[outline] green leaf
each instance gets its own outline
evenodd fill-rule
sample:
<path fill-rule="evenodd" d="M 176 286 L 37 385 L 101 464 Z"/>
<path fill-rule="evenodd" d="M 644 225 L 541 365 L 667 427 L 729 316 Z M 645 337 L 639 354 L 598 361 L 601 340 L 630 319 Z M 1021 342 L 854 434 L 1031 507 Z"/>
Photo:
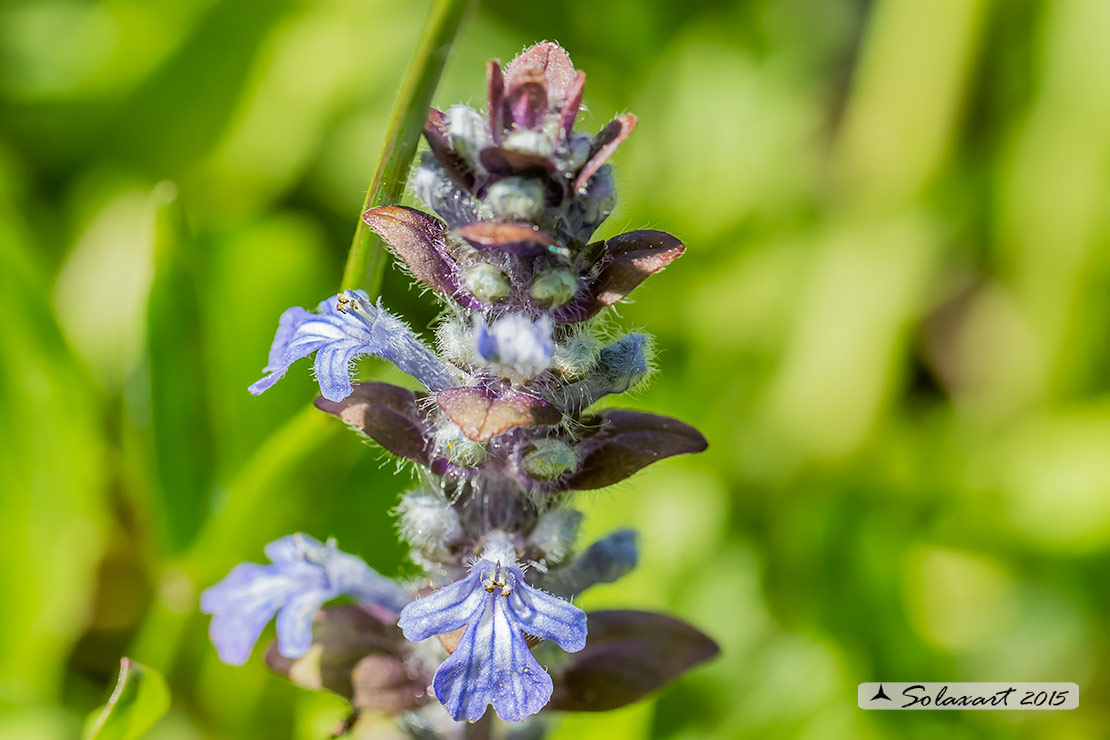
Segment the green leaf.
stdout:
<path fill-rule="evenodd" d="M 113 693 L 84 735 L 85 740 L 136 740 L 142 737 L 170 707 L 170 694 L 165 680 L 159 672 L 147 666 L 124 657 L 121 661 L 119 676 Z"/>
<path fill-rule="evenodd" d="M 147 309 L 146 361 L 144 366 L 149 384 L 150 426 L 153 432 L 154 469 L 160 498 L 159 510 L 168 549 L 173 552 L 182 551 L 199 528 L 207 508 L 213 455 L 210 444 L 212 433 L 208 411 L 205 369 L 202 353 L 200 303 L 196 288 L 198 277 L 194 247 L 186 232 L 182 209 L 176 188 L 168 181 L 155 187 L 154 275 Z"/>
<path fill-rule="evenodd" d="M 52 701 L 63 682 L 68 658 L 89 622 L 98 569 L 107 538 L 108 520 L 104 491 L 106 448 L 99 435 L 104 426 L 97 388 L 75 361 L 59 329 L 51 303 L 48 280 L 39 258 L 49 250 L 33 239 L 22 219 L 28 208 L 8 199 L 0 182 L 0 340 L 0 518 L 4 530 L 0 542 L 0 590 L 7 602 L 19 608 L 0 608 L 0 634 L 19 637 L 0 640 L 0 684 L 5 701 L 20 706 Z M 0 737 L 17 737 L 0 729 Z"/>
<path fill-rule="evenodd" d="M 364 200 L 362 212 L 376 206 L 395 204 L 400 201 L 432 99 L 448 55 L 469 4 L 468 0 L 436 0 L 396 101 L 389 129 L 375 175 Z M 341 285 L 345 289 L 364 288 L 373 298 L 379 291 L 387 257 L 380 238 L 359 218 L 345 268 Z"/>

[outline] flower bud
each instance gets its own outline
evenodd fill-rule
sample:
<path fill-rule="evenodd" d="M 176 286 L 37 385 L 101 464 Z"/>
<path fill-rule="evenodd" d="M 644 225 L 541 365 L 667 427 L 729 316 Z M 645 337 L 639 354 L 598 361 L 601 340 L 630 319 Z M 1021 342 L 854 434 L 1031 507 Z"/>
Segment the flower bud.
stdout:
<path fill-rule="evenodd" d="M 488 328 L 481 322 L 475 332 L 475 347 L 478 355 L 488 363 L 491 368 L 502 376 L 520 382 L 534 379 L 548 368 L 554 350 L 553 325 L 546 316 L 534 322 L 521 314 L 511 314 L 498 320 Z"/>
<path fill-rule="evenodd" d="M 549 269 L 536 275 L 531 284 L 529 292 L 534 301 L 541 306 L 554 308 L 566 304 L 576 293 L 578 286 L 577 277 L 572 271 L 564 267 Z"/>
<path fill-rule="evenodd" d="M 583 216 L 585 222 L 598 225 L 610 215 L 616 206 L 616 188 L 611 165 L 604 165 L 588 182 L 584 193 L 580 195 L 579 200 L 585 205 Z"/>
<path fill-rule="evenodd" d="M 552 359 L 552 367 L 560 372 L 565 380 L 572 381 L 582 379 L 593 366 L 602 347 L 601 341 L 585 333 L 578 335 L 572 336 L 557 346 Z"/>
<path fill-rule="evenodd" d="M 581 512 L 571 509 L 553 509 L 541 515 L 535 528 L 528 538 L 528 544 L 542 551 L 547 565 L 552 566 L 562 563 L 573 549 L 583 517 Z"/>
<path fill-rule="evenodd" d="M 579 133 L 575 133 L 571 137 L 567 144 L 565 159 L 565 171 L 572 173 L 577 173 L 585 164 L 589 158 L 593 137 L 589 135 Z"/>
<path fill-rule="evenodd" d="M 467 289 L 480 300 L 487 303 L 496 303 L 506 298 L 510 291 L 510 283 L 504 272 L 492 264 L 482 262 L 474 265 L 466 270 L 464 276 L 464 283 Z"/>
<path fill-rule="evenodd" d="M 519 129 L 508 135 L 503 142 L 503 148 L 545 157 L 551 157 L 553 150 L 551 139 L 538 131 L 527 129 Z"/>
<path fill-rule="evenodd" d="M 619 530 L 595 542 L 565 567 L 552 571 L 541 579 L 542 587 L 554 594 L 567 597 L 578 594 L 596 584 L 614 582 L 634 568 L 638 560 L 637 534 L 631 530 Z"/>
<path fill-rule="evenodd" d="M 602 349 L 598 354 L 595 362 L 583 378 L 564 387 L 561 394 L 560 406 L 566 411 L 584 409 L 605 395 L 625 392 L 643 382 L 651 372 L 651 347 L 649 339 L 645 334 L 633 333 L 624 336 Z"/>
<path fill-rule="evenodd" d="M 423 152 L 419 165 L 413 169 L 409 182 L 410 189 L 416 197 L 453 227 L 470 223 L 489 216 L 483 204 L 466 192 L 461 190 L 430 152 Z"/>
<path fill-rule="evenodd" d="M 480 465 L 485 461 L 487 453 L 486 444 L 468 439 L 457 425 L 446 420 L 435 431 L 435 441 L 438 454 L 445 458 L 453 464 L 463 467 L 472 468 Z"/>
<path fill-rule="evenodd" d="M 543 215 L 545 195 L 542 185 L 535 179 L 516 177 L 509 177 L 493 183 L 489 188 L 484 201 L 498 219 L 506 221 L 534 221 Z"/>
<path fill-rule="evenodd" d="M 550 438 L 546 438 L 537 441 L 531 445 L 522 458 L 522 466 L 525 473 L 532 478 L 544 480 L 554 480 L 577 468 L 578 462 L 573 448 L 561 440 Z"/>
<path fill-rule="evenodd" d="M 450 319 L 445 321 L 437 328 L 436 333 L 437 344 L 442 355 L 451 362 L 462 367 L 477 364 L 480 360 L 475 349 L 472 331 L 468 325 L 455 319 Z"/>
<path fill-rule="evenodd" d="M 449 109 L 446 115 L 447 121 L 447 136 L 453 148 L 468 164 L 479 166 L 479 152 L 492 143 L 486 118 L 473 108 L 463 105 L 456 105 Z"/>
<path fill-rule="evenodd" d="M 445 498 L 433 492 L 420 490 L 405 492 L 396 510 L 399 517 L 399 526 L 402 537 L 413 547 L 428 553 L 433 553 L 443 548 L 460 535 L 460 530 L 458 516 Z"/>

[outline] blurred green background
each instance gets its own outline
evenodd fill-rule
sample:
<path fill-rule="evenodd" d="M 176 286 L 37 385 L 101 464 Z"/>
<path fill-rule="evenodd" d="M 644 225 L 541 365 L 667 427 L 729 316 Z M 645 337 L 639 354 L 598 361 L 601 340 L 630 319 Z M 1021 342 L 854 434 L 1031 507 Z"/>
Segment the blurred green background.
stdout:
<path fill-rule="evenodd" d="M 482 104 L 485 59 L 507 60 L 534 40 L 558 39 L 589 77 L 583 126 L 596 131 L 617 111 L 637 112 L 641 125 L 615 157 L 624 200 L 603 231 L 665 228 L 689 245 L 684 258 L 638 290 L 619 321 L 657 334 L 662 374 L 628 404 L 690 420 L 711 440 L 707 454 L 663 462 L 613 489 L 581 496 L 589 538 L 628 524 L 642 531 L 642 566 L 623 581 L 588 592 L 586 607 L 664 608 L 702 627 L 721 643 L 724 655 L 652 700 L 606 715 L 566 717 L 558 738 L 1095 738 L 1110 728 L 1107 631 L 1110 579 L 1110 4 L 1102 0 L 795 0 L 524 3 L 488 0 L 467 18 L 435 102 Z M 105 700 L 122 653 L 167 673 L 174 704 L 150 738 L 323 738 L 343 712 L 342 702 L 271 677 L 258 655 L 243 669 L 219 665 L 196 610 L 198 591 L 289 530 L 334 537 L 386 573 L 408 573 L 388 514 L 410 477 L 304 404 L 314 395 L 306 364 L 262 398 L 249 397 L 281 311 L 334 293 L 393 100 L 430 3 L 363 0 L 7 0 L 0 20 L 0 738 L 74 738 L 86 713 Z M 1078 681 L 1082 708 L 1072 712 L 862 712 L 855 707 L 857 682 L 877 680 Z M 385 277 L 385 303 L 423 328 L 436 308 L 392 268 Z M 369 363 L 366 375 L 397 376 Z"/>

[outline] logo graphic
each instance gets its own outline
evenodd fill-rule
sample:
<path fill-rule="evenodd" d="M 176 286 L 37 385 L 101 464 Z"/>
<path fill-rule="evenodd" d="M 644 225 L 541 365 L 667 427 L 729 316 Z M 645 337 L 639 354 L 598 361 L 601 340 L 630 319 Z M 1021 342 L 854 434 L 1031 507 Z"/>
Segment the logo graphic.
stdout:
<path fill-rule="evenodd" d="M 891 701 L 890 697 L 885 694 L 882 683 L 880 683 L 879 688 L 877 692 L 870 700 L 873 701 L 880 699 Z"/>

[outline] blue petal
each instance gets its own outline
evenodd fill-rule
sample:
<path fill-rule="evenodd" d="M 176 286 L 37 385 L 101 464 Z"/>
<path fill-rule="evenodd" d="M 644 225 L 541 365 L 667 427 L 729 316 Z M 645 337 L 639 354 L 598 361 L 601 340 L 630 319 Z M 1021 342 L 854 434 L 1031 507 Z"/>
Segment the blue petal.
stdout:
<path fill-rule="evenodd" d="M 298 658 L 306 654 L 311 647 L 313 618 L 324 602 L 336 595 L 322 590 L 308 590 L 297 594 L 288 600 L 277 614 L 276 627 L 278 639 L 278 650 L 281 655 L 288 658 Z"/>
<path fill-rule="evenodd" d="M 442 588 L 405 606 L 398 619 L 398 624 L 407 639 L 415 642 L 459 629 L 473 620 L 484 604 L 483 597 L 487 595 L 480 581 L 480 570 L 475 567 L 467 577 Z"/>
<path fill-rule="evenodd" d="M 338 550 L 334 545 L 330 545 L 324 564 L 324 568 L 328 583 L 337 593 L 346 594 L 366 604 L 373 604 L 387 609 L 395 613 L 400 612 L 411 600 L 410 593 L 392 580 L 383 576 L 369 566 L 360 558 Z"/>
<path fill-rule="evenodd" d="M 336 341 L 322 347 L 317 353 L 314 364 L 315 375 L 323 397 L 333 401 L 342 401 L 354 391 L 350 377 L 352 363 L 359 354 L 369 354 L 365 346 L 354 341 Z"/>
<path fill-rule="evenodd" d="M 440 667 L 432 681 L 435 694 L 450 715 L 457 721 L 478 721 L 491 703 L 501 720 L 516 722 L 537 712 L 548 703 L 553 689 L 552 680 L 534 658 L 512 617 L 505 597 L 498 591 L 484 594 L 480 617 L 468 627 L 454 652 Z"/>
<path fill-rule="evenodd" d="M 236 666 L 245 663 L 264 628 L 288 597 L 300 587 L 300 582 L 285 575 L 276 567 L 247 563 L 235 567 L 224 580 L 203 592 L 200 610 L 213 615 L 209 630 L 210 637 L 222 661 Z"/>
<path fill-rule="evenodd" d="M 292 349 L 294 336 L 300 328 L 312 315 L 301 307 L 293 307 L 283 312 L 279 320 L 279 326 L 268 356 L 268 362 L 263 372 L 268 374 L 248 387 L 248 391 L 255 396 L 267 390 L 283 377 L 293 362 L 310 354 L 328 341 L 324 337 L 319 337 L 319 343 L 315 346 L 303 343 L 299 344 L 296 350 Z"/>
<path fill-rule="evenodd" d="M 265 626 L 277 614 L 278 650 L 286 657 L 295 658 L 305 654 L 311 645 L 313 616 L 325 602 L 342 595 L 350 595 L 365 603 L 378 605 L 397 613 L 408 599 L 407 592 L 372 569 L 360 559 L 338 550 L 333 541 L 323 543 L 307 535 L 297 533 L 269 543 L 264 549 L 274 564 L 265 566 L 251 563 L 237 565 L 223 581 L 206 590 L 202 596 L 201 610 L 212 615 L 210 635 L 222 661 L 233 664 L 244 664 Z"/>
<path fill-rule="evenodd" d="M 516 578 L 516 584 L 509 596 L 507 606 L 517 627 L 527 633 L 542 639 L 552 640 L 567 652 L 577 652 L 585 646 L 587 635 L 587 618 L 586 613 L 569 602 L 546 593 L 527 584 L 518 568 L 511 568 Z"/>
<path fill-rule="evenodd" d="M 458 380 L 448 366 L 437 358 L 403 322 L 371 303 L 365 292 L 358 290 L 331 297 L 319 304 L 315 314 L 300 308 L 292 308 L 283 313 L 264 371 L 267 375 L 249 387 L 251 393 L 257 395 L 268 389 L 283 376 L 294 362 L 316 352 L 315 371 L 323 397 L 333 401 L 341 401 L 351 393 L 350 364 L 356 357 L 367 354 L 378 355 L 390 361 L 434 391 L 457 385 Z"/>
<path fill-rule="evenodd" d="M 475 331 L 475 347 L 478 355 L 489 362 L 496 358 L 497 350 L 497 345 L 493 337 L 488 330 L 484 320 L 479 319 Z"/>
<path fill-rule="evenodd" d="M 276 565 L 297 565 L 304 564 L 309 553 L 324 553 L 327 546 L 312 536 L 302 533 L 294 533 L 268 543 L 264 548 L 265 555 Z"/>
<path fill-rule="evenodd" d="M 546 316 L 534 322 L 522 315 L 512 314 L 499 319 L 488 329 L 480 322 L 477 328 L 475 338 L 477 353 L 490 364 L 524 378 L 534 378 L 548 368 L 554 351 L 553 328 L 551 321 Z"/>

